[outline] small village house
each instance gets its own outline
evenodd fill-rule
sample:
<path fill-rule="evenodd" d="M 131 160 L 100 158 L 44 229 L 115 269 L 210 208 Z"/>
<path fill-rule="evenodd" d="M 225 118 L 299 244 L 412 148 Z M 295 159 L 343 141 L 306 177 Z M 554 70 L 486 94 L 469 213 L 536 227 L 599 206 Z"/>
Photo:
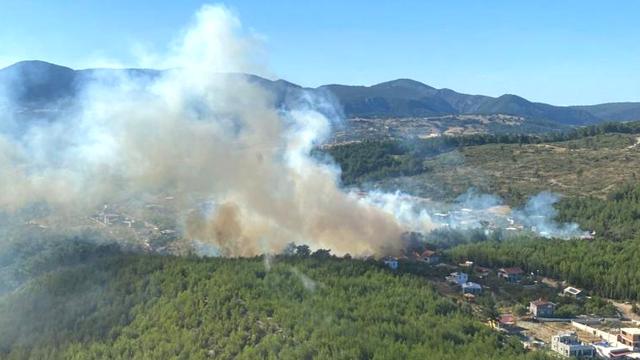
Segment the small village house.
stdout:
<path fill-rule="evenodd" d="M 580 289 L 573 287 L 566 287 L 563 291 L 563 295 L 577 299 L 583 299 L 585 296 L 584 292 Z"/>
<path fill-rule="evenodd" d="M 466 273 L 460 272 L 453 272 L 448 277 L 447 275 L 446 280 L 450 282 L 458 285 L 462 285 L 468 281 L 468 276 Z"/>
<path fill-rule="evenodd" d="M 472 282 L 466 282 L 461 285 L 463 294 L 471 294 L 476 295 L 481 293 L 482 291 L 482 286 L 479 284 Z"/>
<path fill-rule="evenodd" d="M 438 264 L 440 261 L 440 257 L 435 251 L 429 250 L 428 249 L 424 251 L 419 255 L 419 259 L 424 262 L 431 265 Z"/>
<path fill-rule="evenodd" d="M 519 282 L 522 278 L 524 274 L 524 272 L 521 268 L 517 267 L 511 267 L 509 268 L 500 268 L 498 271 L 498 276 L 506 280 L 511 283 L 515 283 Z"/>
<path fill-rule="evenodd" d="M 530 313 L 535 317 L 541 317 L 543 318 L 548 317 L 552 317 L 554 313 L 555 309 L 555 304 L 551 302 L 540 299 L 530 302 L 529 309 Z"/>
<path fill-rule="evenodd" d="M 489 322 L 490 326 L 500 331 L 510 333 L 518 333 L 520 329 L 517 326 L 516 318 L 511 314 L 501 314 L 497 319 Z"/>

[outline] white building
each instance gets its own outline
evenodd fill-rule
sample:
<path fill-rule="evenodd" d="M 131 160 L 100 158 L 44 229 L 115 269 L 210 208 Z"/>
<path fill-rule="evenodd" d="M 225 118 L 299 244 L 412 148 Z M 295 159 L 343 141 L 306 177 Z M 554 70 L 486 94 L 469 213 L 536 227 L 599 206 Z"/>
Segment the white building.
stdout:
<path fill-rule="evenodd" d="M 454 272 L 445 278 L 449 281 L 458 285 L 461 285 L 467 282 L 468 282 L 468 276 L 466 273 L 460 272 Z"/>
<path fill-rule="evenodd" d="M 552 350 L 566 357 L 589 358 L 595 357 L 595 348 L 591 345 L 584 344 L 580 342 L 575 332 L 569 332 L 565 333 L 560 333 L 552 337 Z"/>
<path fill-rule="evenodd" d="M 563 291 L 563 295 L 565 296 L 572 297 L 577 299 L 581 299 L 584 298 L 584 292 L 580 289 L 573 287 L 569 286 L 571 287 L 566 287 Z"/>
<path fill-rule="evenodd" d="M 617 346 L 605 341 L 594 343 L 594 347 L 598 356 L 604 359 L 618 359 L 632 354 L 628 348 L 624 346 Z"/>

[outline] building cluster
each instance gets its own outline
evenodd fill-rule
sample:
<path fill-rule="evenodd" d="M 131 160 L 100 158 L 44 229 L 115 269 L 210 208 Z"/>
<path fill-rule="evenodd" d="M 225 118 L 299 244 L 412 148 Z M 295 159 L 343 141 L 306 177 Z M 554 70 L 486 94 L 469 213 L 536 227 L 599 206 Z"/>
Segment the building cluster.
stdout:
<path fill-rule="evenodd" d="M 482 294 L 482 286 L 477 283 L 469 281 L 469 277 L 467 273 L 461 272 L 453 272 L 446 276 L 445 280 L 452 284 L 461 288 L 462 293 L 468 300 L 472 300 L 477 295 Z"/>
<path fill-rule="evenodd" d="M 178 232 L 173 225 L 165 226 L 159 225 L 145 220 L 146 214 L 159 214 L 163 215 L 169 211 L 167 207 L 161 204 L 151 203 L 144 206 L 146 213 L 141 215 L 137 219 L 128 214 L 126 205 L 106 204 L 98 210 L 92 215 L 88 217 L 92 225 L 96 225 L 100 228 L 106 229 L 110 232 L 117 231 L 124 231 L 123 234 L 129 234 L 134 236 L 137 245 L 142 247 L 146 251 L 163 251 L 168 243 L 177 238 Z M 174 198 L 169 196 L 164 199 L 165 202 L 172 201 Z"/>
<path fill-rule="evenodd" d="M 584 322 L 572 321 L 573 327 L 593 337 L 597 337 L 601 340 L 590 343 L 586 343 L 579 340 L 578 335 L 574 332 L 569 332 L 559 333 L 552 338 L 551 349 L 555 352 L 566 357 L 580 358 L 621 359 L 640 359 L 640 328 L 624 327 L 617 329 L 617 333 L 603 330 L 592 326 Z"/>
<path fill-rule="evenodd" d="M 346 119 L 344 126 L 333 132 L 332 137 L 328 140 L 327 145 L 333 146 L 350 142 L 358 142 L 367 140 L 396 138 L 396 139 L 419 138 L 423 139 L 445 135 L 457 135 L 486 133 L 487 124 L 497 124 L 515 126 L 523 123 L 524 119 L 521 117 L 503 114 L 490 115 L 476 114 L 459 114 L 457 115 L 450 115 L 426 117 L 364 118 L 355 117 Z"/>

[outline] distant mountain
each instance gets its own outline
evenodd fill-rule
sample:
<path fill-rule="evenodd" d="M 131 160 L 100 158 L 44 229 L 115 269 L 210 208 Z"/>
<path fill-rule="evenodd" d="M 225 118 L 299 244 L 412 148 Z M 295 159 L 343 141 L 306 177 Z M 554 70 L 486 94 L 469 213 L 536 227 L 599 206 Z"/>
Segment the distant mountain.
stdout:
<path fill-rule="evenodd" d="M 452 115 L 479 114 L 485 115 L 502 114 L 522 117 L 528 120 L 538 120 L 554 123 L 560 126 L 577 126 L 609 121 L 640 120 L 640 103 L 613 103 L 583 106 L 557 106 L 529 101 L 516 95 L 506 94 L 496 98 L 488 96 L 463 94 L 449 89 L 437 89 L 417 81 L 409 79 L 401 79 L 385 82 L 371 86 L 355 86 L 334 84 L 321 86 L 317 88 L 307 88 L 282 80 L 273 81 L 256 76 L 241 74 L 249 77 L 250 81 L 258 83 L 272 93 L 276 104 L 285 106 L 294 102 L 307 92 L 319 94 L 338 107 L 343 115 L 350 118 L 377 118 L 428 117 Z M 76 70 L 40 61 L 23 61 L 0 70 L 0 96 L 10 96 L 19 107 L 29 110 L 54 104 L 63 104 L 74 99 L 82 85 L 89 81 L 117 76 L 124 73 L 130 76 L 152 79 L 162 73 L 162 70 L 144 69 L 98 69 Z M 12 91 L 1 93 L 2 85 L 8 86 Z"/>
<path fill-rule="evenodd" d="M 406 117 L 435 116 L 465 114 L 506 114 L 524 117 L 528 119 L 547 120 L 566 125 L 583 125 L 600 122 L 600 118 L 585 110 L 567 107 L 561 107 L 540 103 L 534 103 L 515 95 L 503 95 L 497 98 L 487 96 L 462 94 L 449 89 L 437 89 L 413 80 L 405 79 L 400 79 L 367 87 L 359 86 L 327 85 L 320 88 L 326 88 L 336 95 L 343 107 L 346 115 L 352 117 Z"/>
<path fill-rule="evenodd" d="M 125 74 L 130 77 L 145 78 L 151 79 L 159 75 L 163 71 L 148 69 L 95 69 L 77 70 L 41 61 L 23 61 L 0 70 L 0 96 L 7 96 L 18 105 L 27 109 L 36 107 L 48 106 L 62 102 L 71 101 L 77 96 L 82 86 L 91 81 L 105 81 Z"/>
<path fill-rule="evenodd" d="M 580 106 L 573 106 L 572 108 L 588 112 L 600 119 L 606 119 L 614 121 L 631 121 L 640 119 L 640 103 L 636 102 L 623 102 L 619 103 L 608 103 L 596 105 Z"/>
<path fill-rule="evenodd" d="M 76 92 L 76 79 L 77 73 L 72 69 L 40 61 L 23 61 L 0 70 L 0 90 L 8 89 L 1 93 L 4 96 L 11 96 L 12 100 L 21 105 L 28 106 L 35 106 L 42 105 L 74 96 Z"/>
<path fill-rule="evenodd" d="M 407 79 L 400 79 L 367 87 L 363 86 L 331 85 L 326 85 L 319 87 L 333 93 L 342 105 L 346 115 L 352 117 L 395 117 L 418 116 L 433 116 L 457 113 L 456 109 L 443 99 L 437 96 L 438 90 L 416 81 Z"/>

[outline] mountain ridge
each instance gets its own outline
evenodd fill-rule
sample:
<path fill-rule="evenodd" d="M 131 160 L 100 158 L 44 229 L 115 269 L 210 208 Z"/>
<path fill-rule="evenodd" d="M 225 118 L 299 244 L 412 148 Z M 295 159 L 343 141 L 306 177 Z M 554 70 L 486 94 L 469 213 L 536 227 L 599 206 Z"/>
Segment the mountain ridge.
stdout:
<path fill-rule="evenodd" d="M 314 88 L 304 87 L 282 79 L 271 80 L 253 74 L 242 74 L 273 93 L 275 102 L 280 105 L 289 103 L 306 91 L 321 94 L 340 106 L 343 115 L 348 118 L 394 118 L 478 114 L 486 115 L 503 114 L 517 116 L 532 120 L 544 120 L 553 122 L 563 126 L 580 126 L 609 121 L 627 121 L 640 119 L 640 102 L 621 102 L 572 106 L 558 106 L 537 102 L 533 102 L 514 94 L 506 94 L 496 97 L 481 95 L 464 94 L 448 88 L 438 89 L 418 81 L 404 78 L 387 81 L 369 86 L 336 84 L 322 85 Z M 17 101 L 19 105 L 29 108 L 73 98 L 84 82 L 92 80 L 99 74 L 118 74 L 122 72 L 132 75 L 152 78 L 161 74 L 164 70 L 130 68 L 126 69 L 112 69 L 104 68 L 75 70 L 67 67 L 37 60 L 30 60 L 16 63 L 0 70 L 0 85 L 5 84 L 11 88 L 13 100 Z"/>

